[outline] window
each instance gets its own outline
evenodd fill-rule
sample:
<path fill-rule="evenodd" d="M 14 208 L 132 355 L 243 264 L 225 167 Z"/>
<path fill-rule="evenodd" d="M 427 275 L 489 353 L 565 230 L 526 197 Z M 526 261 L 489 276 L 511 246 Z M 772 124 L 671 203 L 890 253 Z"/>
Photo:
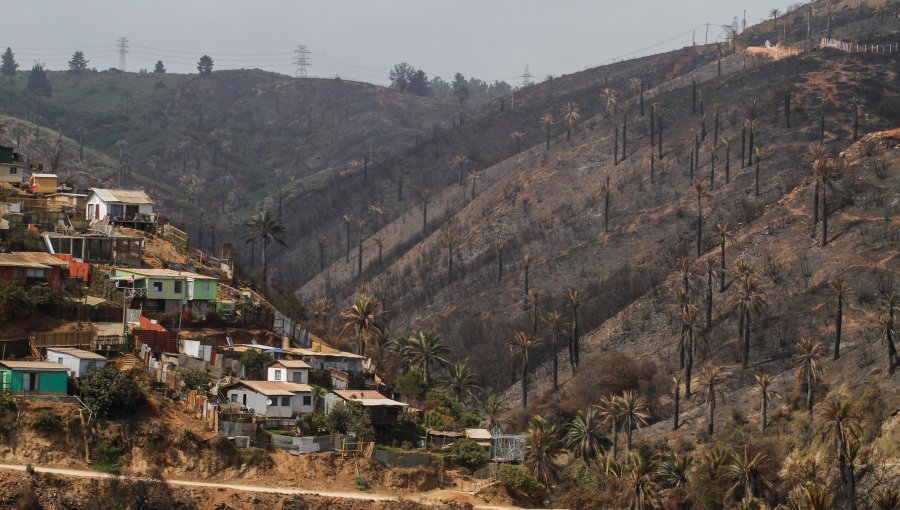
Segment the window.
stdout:
<path fill-rule="evenodd" d="M 233 403 L 237 403 L 238 401 L 238 396 L 236 393 L 232 393 L 230 396 L 230 402 Z"/>
<path fill-rule="evenodd" d="M 303 405 L 306 406 L 311 406 L 312 404 L 312 400 L 311 396 L 307 395 L 306 395 L 304 396 L 303 397 Z"/>
<path fill-rule="evenodd" d="M 209 280 L 205 280 L 202 282 L 203 286 L 203 290 L 208 291 L 210 290 L 210 282 Z"/>
<path fill-rule="evenodd" d="M 43 269 L 28 269 L 27 272 L 27 277 L 30 278 L 34 278 L 41 279 L 45 278 L 45 270 Z"/>
<path fill-rule="evenodd" d="M 290 397 L 281 397 L 281 406 L 289 407 L 290 405 Z"/>
<path fill-rule="evenodd" d="M 26 274 L 26 273 L 25 269 L 21 268 L 18 268 L 14 269 L 14 279 L 17 280 L 21 280 L 25 278 Z"/>
<path fill-rule="evenodd" d="M 57 359 L 57 363 L 62 364 L 63 364 L 63 362 L 64 358 L 62 357 L 58 357 Z"/>
<path fill-rule="evenodd" d="M 282 379 L 282 371 L 280 370 L 274 370 L 274 380 L 279 381 Z"/>
<path fill-rule="evenodd" d="M 158 281 L 157 282 L 153 282 L 153 288 L 155 292 L 162 292 L 163 287 L 163 283 Z"/>
<path fill-rule="evenodd" d="M 303 382 L 302 377 L 302 371 L 297 371 L 293 372 L 293 382 L 297 383 L 301 383 Z"/>
<path fill-rule="evenodd" d="M 174 284 L 174 292 L 179 295 L 182 291 L 182 283 L 184 282 L 179 281 L 175 281 Z"/>
<path fill-rule="evenodd" d="M 18 171 L 18 168 L 16 167 L 11 167 L 10 170 L 10 175 L 16 175 Z"/>

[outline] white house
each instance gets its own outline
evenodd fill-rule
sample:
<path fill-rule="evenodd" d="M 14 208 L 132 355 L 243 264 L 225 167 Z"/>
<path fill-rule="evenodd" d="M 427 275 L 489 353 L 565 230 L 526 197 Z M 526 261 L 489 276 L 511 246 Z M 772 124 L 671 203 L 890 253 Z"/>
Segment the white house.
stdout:
<path fill-rule="evenodd" d="M 267 381 L 280 381 L 304 384 L 308 383 L 310 366 L 306 363 L 300 360 L 277 360 L 268 365 L 267 376 Z"/>
<path fill-rule="evenodd" d="M 154 202 L 143 190 L 128 190 L 93 188 L 88 195 L 86 203 L 86 219 L 90 221 L 106 220 L 112 223 L 133 224 L 138 227 L 150 223 L 155 224 L 157 217 L 154 207 Z"/>
<path fill-rule="evenodd" d="M 286 348 L 285 351 L 298 356 L 310 366 L 313 370 L 326 370 L 335 369 L 350 373 L 359 373 L 363 371 L 365 358 L 356 354 L 343 351 L 331 352 L 322 352 L 311 349 L 303 348 Z"/>
<path fill-rule="evenodd" d="M 230 403 L 237 404 L 258 414 L 262 414 L 269 418 L 293 418 L 301 414 L 313 412 L 312 388 L 306 384 L 271 381 L 241 381 L 223 388 Z"/>
<path fill-rule="evenodd" d="M 71 377 L 78 378 L 86 374 L 90 369 L 97 368 L 101 368 L 105 366 L 106 358 L 101 355 L 85 350 L 74 348 L 62 348 L 52 347 L 47 349 L 47 361 L 64 365 L 68 370 Z"/>

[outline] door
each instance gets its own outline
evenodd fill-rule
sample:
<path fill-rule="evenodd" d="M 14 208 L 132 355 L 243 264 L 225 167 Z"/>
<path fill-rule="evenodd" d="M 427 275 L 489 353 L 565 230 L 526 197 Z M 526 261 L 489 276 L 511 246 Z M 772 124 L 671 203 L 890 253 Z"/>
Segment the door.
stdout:
<path fill-rule="evenodd" d="M 242 395 L 242 403 L 243 407 L 247 407 L 247 394 L 245 393 L 243 394 Z"/>
<path fill-rule="evenodd" d="M 22 376 L 23 391 L 36 391 L 39 387 L 39 373 L 24 372 Z"/>

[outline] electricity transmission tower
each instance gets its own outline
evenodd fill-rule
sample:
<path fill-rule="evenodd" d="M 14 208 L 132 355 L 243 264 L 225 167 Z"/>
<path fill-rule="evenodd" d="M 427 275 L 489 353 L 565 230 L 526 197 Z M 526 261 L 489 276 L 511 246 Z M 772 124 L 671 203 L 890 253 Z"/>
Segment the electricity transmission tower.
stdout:
<path fill-rule="evenodd" d="M 117 42 L 118 49 L 117 52 L 119 55 L 119 70 L 123 72 L 126 70 L 126 56 L 129 52 L 129 40 L 125 37 L 120 37 Z"/>
<path fill-rule="evenodd" d="M 295 57 L 294 62 L 296 67 L 295 76 L 302 78 L 308 77 L 307 69 L 311 64 L 310 53 L 305 45 L 298 45 L 296 50 L 294 51 Z"/>
<path fill-rule="evenodd" d="M 522 83 L 523 87 L 526 87 L 532 85 L 532 75 L 529 70 L 529 66 L 526 64 L 524 72 L 522 76 Z"/>

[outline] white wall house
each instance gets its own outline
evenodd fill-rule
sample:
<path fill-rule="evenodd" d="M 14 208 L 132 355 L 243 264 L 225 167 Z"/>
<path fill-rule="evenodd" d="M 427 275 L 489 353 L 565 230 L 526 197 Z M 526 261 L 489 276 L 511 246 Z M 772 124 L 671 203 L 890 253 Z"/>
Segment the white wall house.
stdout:
<path fill-rule="evenodd" d="M 268 366 L 267 377 L 267 381 L 280 381 L 303 384 L 308 384 L 310 366 L 306 363 L 300 360 L 276 360 Z"/>
<path fill-rule="evenodd" d="M 335 369 L 350 373 L 359 373 L 363 371 L 365 358 L 359 355 L 343 351 L 333 352 L 321 352 L 305 348 L 289 348 L 285 350 L 300 357 L 304 361 L 314 370 L 326 370 Z"/>
<path fill-rule="evenodd" d="M 80 349 L 74 348 L 47 348 L 47 361 L 62 364 L 67 368 L 70 376 L 74 378 L 78 378 L 84 376 L 90 369 L 97 368 L 101 368 L 105 366 L 106 358 L 98 354 Z"/>
<path fill-rule="evenodd" d="M 312 388 L 305 384 L 268 381 L 241 381 L 230 386 L 224 388 L 228 401 L 233 404 L 238 404 L 247 409 L 252 409 L 255 413 L 262 414 L 269 418 L 293 418 L 299 415 L 313 412 Z"/>
<path fill-rule="evenodd" d="M 156 217 L 153 200 L 142 190 L 126 190 L 94 188 L 91 189 L 86 202 L 85 219 L 92 221 L 106 220 L 124 222 L 156 222 Z"/>

